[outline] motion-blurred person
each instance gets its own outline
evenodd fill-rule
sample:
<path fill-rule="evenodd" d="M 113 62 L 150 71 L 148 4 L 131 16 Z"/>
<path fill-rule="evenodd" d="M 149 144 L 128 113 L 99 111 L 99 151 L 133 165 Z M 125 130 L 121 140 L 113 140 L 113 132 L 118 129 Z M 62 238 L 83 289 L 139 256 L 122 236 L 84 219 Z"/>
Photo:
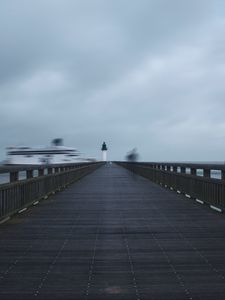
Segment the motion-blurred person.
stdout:
<path fill-rule="evenodd" d="M 135 161 L 136 163 L 139 157 L 139 155 L 136 148 L 135 148 L 133 149 L 129 152 L 128 152 L 126 156 L 126 160 L 130 163 L 131 163 L 130 170 L 133 174 L 133 179 L 136 180 L 137 180 L 137 177 L 135 171 Z"/>
<path fill-rule="evenodd" d="M 128 152 L 126 156 L 126 160 L 129 162 L 136 162 L 138 160 L 139 156 L 139 155 L 136 148 L 133 149 L 129 152 Z"/>

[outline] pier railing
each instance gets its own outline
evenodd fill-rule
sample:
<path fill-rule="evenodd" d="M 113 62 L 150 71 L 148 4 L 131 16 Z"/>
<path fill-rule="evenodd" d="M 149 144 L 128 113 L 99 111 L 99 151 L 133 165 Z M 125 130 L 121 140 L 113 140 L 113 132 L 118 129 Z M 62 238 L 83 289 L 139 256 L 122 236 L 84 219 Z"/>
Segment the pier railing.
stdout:
<path fill-rule="evenodd" d="M 166 188 L 175 191 L 180 194 L 184 194 L 186 197 L 195 199 L 198 202 L 202 204 L 206 203 L 216 210 L 220 211 L 225 210 L 225 165 L 221 164 L 197 164 L 175 163 L 158 163 L 152 162 L 148 163 L 128 162 L 116 162 L 120 165 L 139 175 L 140 175 Z"/>
<path fill-rule="evenodd" d="M 101 161 L 96 163 L 91 163 L 59 165 L 34 166 L 30 167 L 20 166 L 5 166 L 0 168 L 0 174 L 8 174 L 10 183 L 0 184 L 0 224 L 2 219 L 8 218 L 9 216 L 21 211 L 25 210 L 28 206 L 37 204 L 40 199 L 48 198 L 48 196 L 57 192 L 63 189 L 70 184 L 93 171 L 102 165 Z M 20 181 L 20 174 L 23 173 L 23 179 Z"/>

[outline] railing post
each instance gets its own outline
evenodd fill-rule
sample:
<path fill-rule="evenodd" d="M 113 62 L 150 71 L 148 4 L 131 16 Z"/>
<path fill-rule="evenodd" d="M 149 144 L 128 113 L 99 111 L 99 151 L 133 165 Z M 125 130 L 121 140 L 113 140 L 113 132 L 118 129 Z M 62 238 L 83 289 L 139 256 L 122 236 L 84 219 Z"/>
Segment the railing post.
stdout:
<path fill-rule="evenodd" d="M 185 167 L 181 167 L 180 169 L 182 174 L 185 174 L 186 172 L 186 168 Z"/>
<path fill-rule="evenodd" d="M 54 170 L 55 173 L 58 173 L 59 171 L 59 167 L 55 167 Z"/>
<path fill-rule="evenodd" d="M 26 178 L 29 179 L 33 178 L 33 170 L 27 170 L 26 173 Z"/>
<path fill-rule="evenodd" d="M 169 165 L 167 165 L 167 171 L 171 171 L 171 166 Z"/>
<path fill-rule="evenodd" d="M 176 172 L 177 174 L 177 166 L 173 166 L 173 172 Z"/>
<path fill-rule="evenodd" d="M 48 174 L 52 174 L 52 170 L 53 171 L 51 167 L 49 167 L 48 170 Z"/>
<path fill-rule="evenodd" d="M 225 170 L 221 170 L 221 179 L 224 180 L 225 180 Z"/>
<path fill-rule="evenodd" d="M 195 168 L 191 168 L 191 175 L 196 176 L 197 174 L 197 169 Z"/>
<path fill-rule="evenodd" d="M 15 182 L 19 180 L 19 172 L 10 172 L 10 180 L 11 184 L 13 182 Z"/>
<path fill-rule="evenodd" d="M 39 177 L 44 176 L 44 169 L 38 169 L 38 175 Z"/>
<path fill-rule="evenodd" d="M 207 178 L 210 178 L 210 169 L 203 169 L 203 176 Z"/>

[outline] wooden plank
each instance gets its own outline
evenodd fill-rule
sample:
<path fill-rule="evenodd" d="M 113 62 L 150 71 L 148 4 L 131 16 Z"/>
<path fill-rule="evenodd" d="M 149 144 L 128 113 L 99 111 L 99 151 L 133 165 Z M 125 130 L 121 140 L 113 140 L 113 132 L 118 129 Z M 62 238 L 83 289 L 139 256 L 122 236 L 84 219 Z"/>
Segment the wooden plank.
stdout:
<path fill-rule="evenodd" d="M 0 299 L 8 300 L 21 299 L 79 299 L 115 299 L 136 300 L 161 299 L 165 300 L 184 299 L 223 299 L 225 290 L 224 270 L 225 260 L 225 219 L 221 215 L 182 196 L 161 187 L 118 166 L 106 165 L 62 192 L 54 195 L 54 201 L 49 198 L 25 214 L 19 215 L 0 226 Z"/>

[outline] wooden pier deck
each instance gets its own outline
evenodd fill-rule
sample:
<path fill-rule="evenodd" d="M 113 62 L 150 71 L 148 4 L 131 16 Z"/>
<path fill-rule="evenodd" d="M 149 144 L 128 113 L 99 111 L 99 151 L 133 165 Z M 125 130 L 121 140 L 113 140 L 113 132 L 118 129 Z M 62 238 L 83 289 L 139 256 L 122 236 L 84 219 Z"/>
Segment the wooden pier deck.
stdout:
<path fill-rule="evenodd" d="M 153 300 L 225 299 L 225 217 L 183 196 L 163 188 L 116 165 L 107 164 L 68 188 L 44 201 L 0 226 L 0 300 L 52 299 L 83 300 Z"/>

